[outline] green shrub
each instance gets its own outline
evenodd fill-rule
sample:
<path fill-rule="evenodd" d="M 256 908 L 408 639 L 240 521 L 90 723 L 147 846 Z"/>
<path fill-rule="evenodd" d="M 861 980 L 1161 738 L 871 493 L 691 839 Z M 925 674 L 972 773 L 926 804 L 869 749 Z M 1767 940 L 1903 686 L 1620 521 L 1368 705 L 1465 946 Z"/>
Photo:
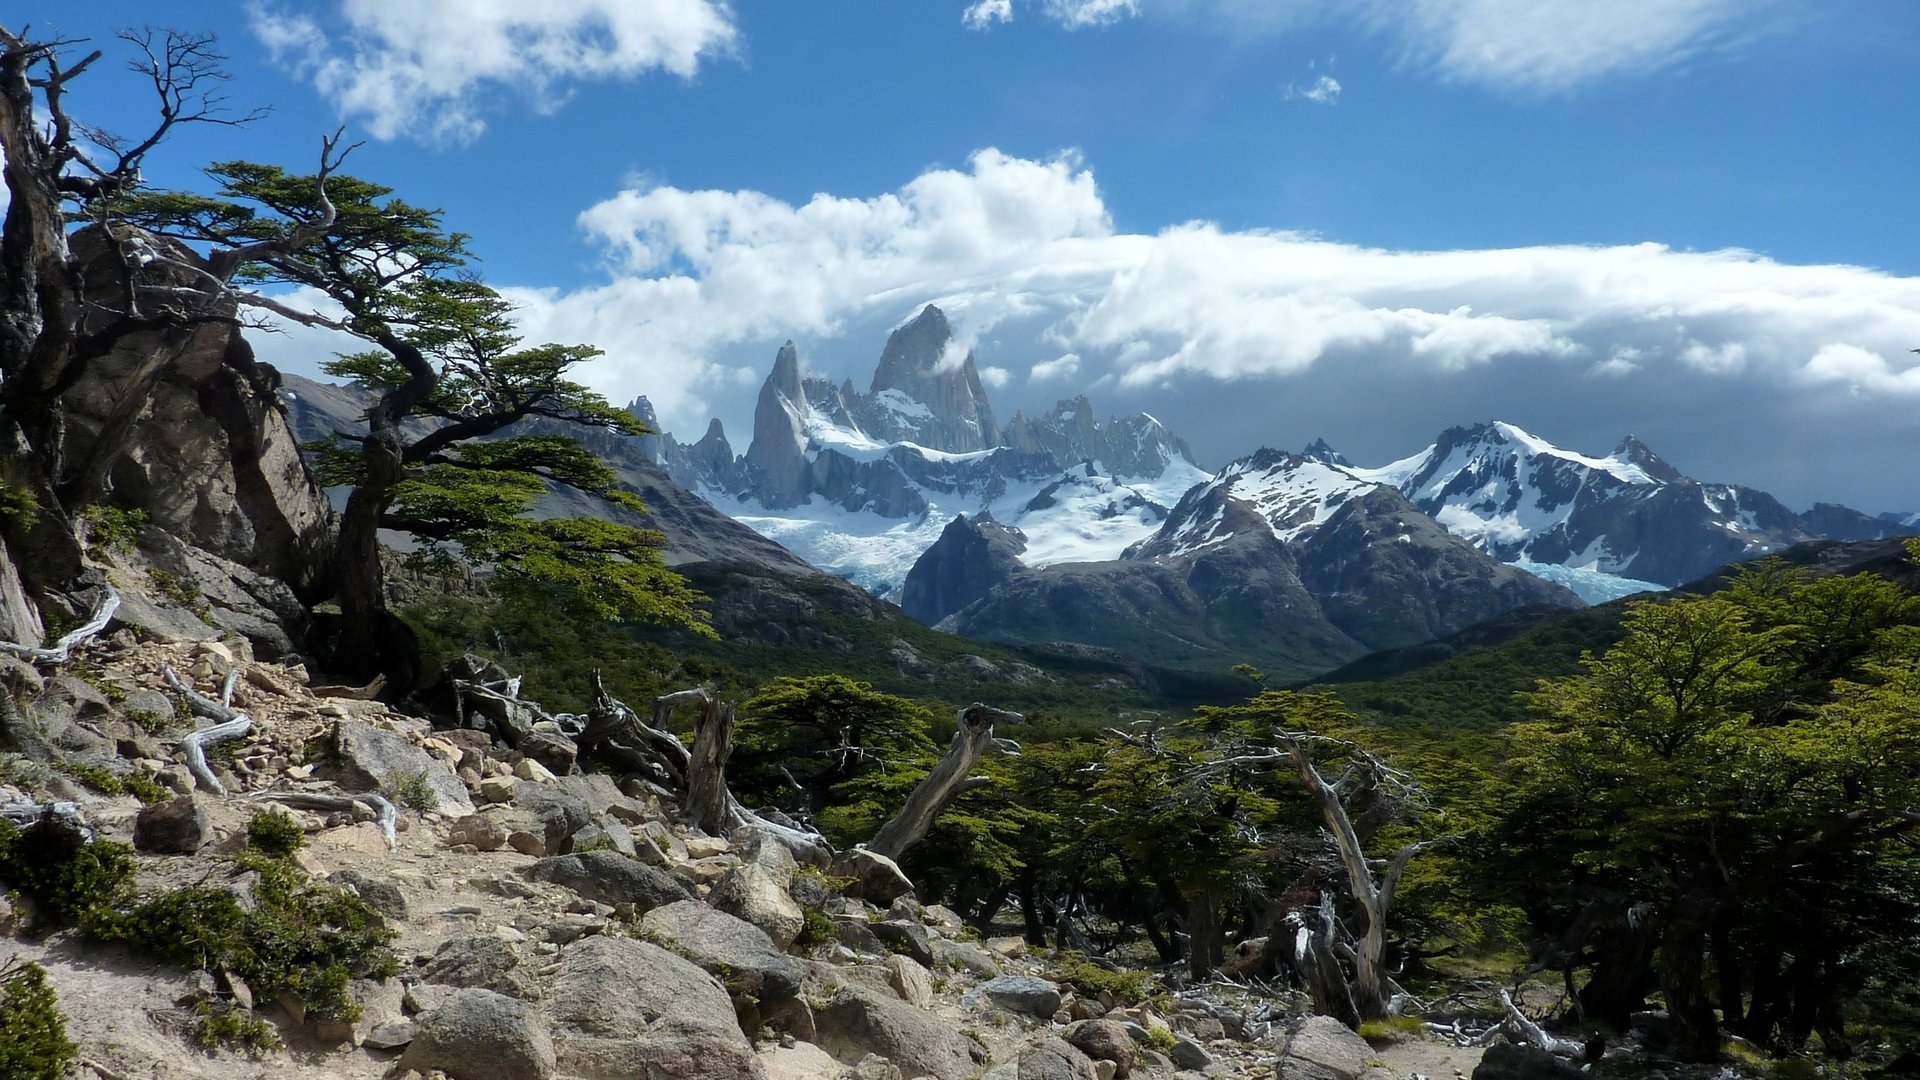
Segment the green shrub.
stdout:
<path fill-rule="evenodd" d="M 1384 1018 L 1364 1021 L 1359 1025 L 1358 1034 L 1366 1041 L 1390 1043 L 1404 1041 L 1424 1033 L 1425 1025 L 1421 1018 L 1412 1016 L 1391 1016 Z"/>
<path fill-rule="evenodd" d="M 138 729 L 149 735 L 163 734 L 175 726 L 175 722 L 157 711 L 141 709 L 127 709 L 124 714 L 125 718 Z"/>
<path fill-rule="evenodd" d="M 1084 996 L 1097 999 L 1104 993 L 1119 1001 L 1129 1003 L 1142 1002 L 1157 991 L 1159 985 L 1150 973 L 1134 970 L 1113 970 L 1096 963 L 1079 951 L 1063 950 L 1054 956 L 1054 975 L 1061 981 L 1069 983 Z"/>
<path fill-rule="evenodd" d="M 796 938 L 796 943 L 806 949 L 838 940 L 838 929 L 820 908 L 807 904 L 803 909 L 804 924 L 800 933 Z"/>
<path fill-rule="evenodd" d="M 261 809 L 251 817 L 247 826 L 248 846 L 270 857 L 282 858 L 292 854 L 305 846 L 307 842 L 305 830 L 299 821 L 289 814 Z"/>
<path fill-rule="evenodd" d="M 15 961 L 0 967 L 0 1076 L 10 1080 L 60 1080 L 72 1066 L 78 1048 L 66 1038 L 65 1021 L 58 1008 L 57 997 L 48 983 L 45 970 L 35 963 Z"/>
<path fill-rule="evenodd" d="M 225 1047 L 240 1049 L 256 1057 L 284 1048 L 274 1026 L 250 1012 L 221 1003 L 201 1002 L 196 1008 L 196 1018 L 191 1034 L 193 1041 L 199 1046 L 210 1049 Z"/>
<path fill-rule="evenodd" d="M 144 804 L 166 801 L 174 797 L 175 792 L 158 784 L 150 774 L 134 772 L 122 775 L 98 766 L 67 762 L 57 765 L 60 771 L 100 793 L 111 796 L 131 794 Z"/>
<path fill-rule="evenodd" d="M 423 769 L 415 773 L 392 773 L 382 786 L 383 793 L 397 805 L 423 813 L 438 809 L 439 799 L 431 784 L 428 771 Z"/>
<path fill-rule="evenodd" d="M 83 509 L 79 517 L 86 528 L 88 552 L 96 558 L 129 553 L 133 550 L 139 529 L 148 519 L 146 512 L 138 509 L 128 510 L 97 504 Z"/>
<path fill-rule="evenodd" d="M 30 899 L 33 911 L 32 931 L 39 932 L 74 924 L 94 910 L 124 903 L 134 892 L 134 871 L 131 847 L 124 844 L 101 840 L 84 844 L 74 833 L 50 823 L 37 822 L 24 829 L 0 819 L 0 880 Z"/>
<path fill-rule="evenodd" d="M 204 620 L 211 614 L 210 607 L 199 588 L 190 581 L 161 569 L 149 569 L 148 577 L 153 586 L 166 598 Z"/>

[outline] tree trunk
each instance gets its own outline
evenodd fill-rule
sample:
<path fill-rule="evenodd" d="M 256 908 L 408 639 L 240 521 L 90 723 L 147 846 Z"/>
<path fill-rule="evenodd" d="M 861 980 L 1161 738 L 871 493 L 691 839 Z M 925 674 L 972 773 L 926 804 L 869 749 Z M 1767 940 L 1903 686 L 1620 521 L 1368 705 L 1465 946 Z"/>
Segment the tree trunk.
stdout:
<path fill-rule="evenodd" d="M 942 813 L 975 782 L 968 775 L 983 753 L 994 744 L 994 723 L 1018 723 L 1024 718 L 1017 714 L 975 703 L 960 713 L 958 729 L 947 753 L 915 788 L 900 811 L 880 828 L 866 845 L 868 850 L 897 861 L 906 850 L 921 840 Z"/>
<path fill-rule="evenodd" d="M 1309 927 L 1305 957 L 1301 959 L 1302 975 L 1312 999 L 1315 1013 L 1332 1017 L 1349 1027 L 1357 1029 L 1362 1019 L 1349 983 L 1333 950 L 1339 926 L 1331 894 L 1323 892 L 1317 912 L 1308 917 Z"/>
<path fill-rule="evenodd" d="M 732 750 L 731 739 L 735 720 L 733 707 L 709 696 L 699 705 L 688 773 L 686 810 L 691 824 L 712 836 L 725 836 L 737 823 L 732 812 L 733 797 L 727 784 L 725 769 Z"/>
<path fill-rule="evenodd" d="M 1720 1055 L 1718 1022 L 1705 988 L 1705 956 L 1707 933 L 1697 912 L 1683 908 L 1669 914 L 1669 921 L 1661 937 L 1661 986 L 1666 1002 L 1673 1033 L 1673 1052 L 1682 1062 L 1713 1063 Z"/>
<path fill-rule="evenodd" d="M 1224 955 L 1224 928 L 1220 910 L 1221 898 L 1215 889 L 1202 889 L 1188 899 L 1189 949 L 1187 958 L 1189 976 L 1196 983 L 1207 980 L 1217 969 Z"/>
<path fill-rule="evenodd" d="M 405 476 L 398 434 L 391 430 L 370 434 L 362 456 L 364 476 L 352 491 L 340 519 L 340 529 L 333 556 L 334 576 L 341 615 L 328 664 L 337 671 L 360 678 L 385 673 L 389 664 L 383 654 L 386 607 L 379 528 L 391 504 L 394 491 Z"/>
<path fill-rule="evenodd" d="M 1041 948 L 1046 946 L 1045 928 L 1040 918 L 1037 873 L 1031 865 L 1022 868 L 1019 880 L 1019 889 L 1025 939 L 1030 946 Z"/>

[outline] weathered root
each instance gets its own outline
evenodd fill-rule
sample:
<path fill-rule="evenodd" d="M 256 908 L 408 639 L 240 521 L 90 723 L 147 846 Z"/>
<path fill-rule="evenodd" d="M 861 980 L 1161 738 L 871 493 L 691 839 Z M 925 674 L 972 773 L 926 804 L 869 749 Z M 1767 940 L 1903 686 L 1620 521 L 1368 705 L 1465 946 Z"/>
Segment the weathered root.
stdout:
<path fill-rule="evenodd" d="M 205 747 L 243 737 L 252 729 L 252 720 L 247 714 L 233 710 L 229 704 L 241 673 L 237 666 L 229 672 L 223 684 L 220 701 L 216 701 L 201 694 L 178 676 L 171 666 L 162 666 L 162 674 L 170 686 L 187 699 L 194 713 L 216 720 L 215 724 L 184 736 L 178 743 L 187 760 L 188 768 L 202 786 L 220 796 L 227 796 L 227 791 L 207 764 Z"/>
<path fill-rule="evenodd" d="M 1551 1036 L 1535 1022 L 1520 1011 L 1508 991 L 1503 988 L 1498 993 L 1498 999 L 1506 1014 L 1505 1028 L 1511 1036 L 1557 1056 L 1577 1061 L 1581 1059 L 1585 1049 L 1580 1043 Z"/>
<path fill-rule="evenodd" d="M 0 818 L 23 828 L 42 822 L 49 822 L 75 834 L 85 843 L 90 843 L 95 835 L 78 804 L 70 801 L 56 801 L 44 803 L 23 800 L 0 804 Z"/>
<path fill-rule="evenodd" d="M 254 800 L 270 802 L 295 808 L 332 812 L 348 812 L 363 808 L 373 811 L 390 851 L 397 849 L 397 810 L 393 803 L 382 795 L 371 793 L 357 793 L 349 795 L 333 795 L 321 793 L 292 791 L 262 791 L 249 796 Z"/>
<path fill-rule="evenodd" d="M 121 603 L 121 598 L 109 583 L 99 605 L 87 621 L 59 639 L 50 647 L 39 647 L 10 642 L 0 641 L 0 651 L 37 663 L 60 664 L 69 661 L 74 648 L 98 635 L 106 626 Z"/>

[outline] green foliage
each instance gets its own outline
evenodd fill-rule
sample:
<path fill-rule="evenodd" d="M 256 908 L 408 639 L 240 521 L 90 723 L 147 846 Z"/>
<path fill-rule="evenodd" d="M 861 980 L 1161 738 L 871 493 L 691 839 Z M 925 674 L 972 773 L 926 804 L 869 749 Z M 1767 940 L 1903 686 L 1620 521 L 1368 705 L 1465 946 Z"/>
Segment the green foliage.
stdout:
<path fill-rule="evenodd" d="M 838 931 L 831 919 L 819 908 L 811 905 L 807 905 L 802 908 L 804 921 L 802 930 L 795 939 L 796 943 L 804 949 L 810 949 L 814 947 L 831 943 L 838 940 Z"/>
<path fill-rule="evenodd" d="M 248 847 L 272 858 L 284 858 L 307 846 L 307 836 L 300 822 L 291 814 L 263 809 L 255 813 L 249 820 L 247 826 Z"/>
<path fill-rule="evenodd" d="M 161 595 L 189 611 L 197 617 L 204 619 L 210 615 L 210 606 L 198 587 L 188 580 L 158 568 L 151 568 L 148 573 L 149 580 Z"/>
<path fill-rule="evenodd" d="M 32 527 L 38 520 L 41 508 L 37 499 L 29 487 L 8 480 L 6 476 L 0 474 L 0 518 L 23 529 Z"/>
<path fill-rule="evenodd" d="M 128 721 L 144 733 L 151 735 L 160 735 L 170 730 L 175 726 L 175 722 L 157 711 L 141 709 L 127 709 L 123 714 Z"/>
<path fill-rule="evenodd" d="M 86 543 L 90 554 L 97 558 L 130 554 L 134 550 L 139 530 L 148 520 L 146 511 L 138 509 L 128 510 L 101 504 L 94 504 L 83 509 L 79 516 L 86 533 Z"/>
<path fill-rule="evenodd" d="M 102 767 L 73 762 L 60 762 L 57 769 L 96 791 L 109 796 L 134 795 L 143 805 L 166 801 L 174 797 L 175 793 L 157 783 L 151 774 L 142 772 L 130 772 L 126 774 L 117 774 Z"/>
<path fill-rule="evenodd" d="M 1056 979 L 1070 984 L 1082 995 L 1098 1000 L 1107 995 L 1122 1003 L 1137 1004 L 1164 990 L 1150 972 L 1136 970 L 1115 970 L 1095 963 L 1079 951 L 1064 950 L 1055 954 L 1052 973 Z"/>
<path fill-rule="evenodd" d="M 235 1048 L 257 1057 L 282 1049 L 284 1044 L 272 1024 L 248 1011 L 222 1003 L 203 1001 L 196 1006 L 191 1036 L 195 1044 L 207 1049 Z"/>
<path fill-rule="evenodd" d="M 833 810 L 820 824 L 838 844 L 863 840 L 899 807 L 903 794 L 926 775 L 936 755 L 929 733 L 933 714 L 914 701 L 874 690 L 871 685 L 834 674 L 803 678 L 775 678 L 742 706 L 736 730 L 733 769 L 744 797 L 753 800 L 792 799 L 796 783 L 809 811 Z"/>
<path fill-rule="evenodd" d="M 61 1080 L 74 1062 L 78 1047 L 66 1038 L 65 1020 L 58 1008 L 58 1001 L 43 968 L 34 963 L 14 961 L 0 967 L 0 1076 L 10 1080 Z"/>
<path fill-rule="evenodd" d="M 439 798 L 431 783 L 429 772 L 423 768 L 415 773 L 391 773 L 382 787 L 382 792 L 397 805 L 422 813 L 432 812 L 438 808 Z"/>
<path fill-rule="evenodd" d="M 1357 1030 L 1361 1038 L 1376 1044 L 1398 1042 L 1417 1037 L 1424 1033 L 1425 1027 L 1424 1021 L 1420 1017 L 1400 1015 L 1362 1021 Z"/>
<path fill-rule="evenodd" d="M 72 925 L 94 911 L 121 903 L 134 893 L 134 870 L 131 847 L 104 839 L 85 844 L 77 834 L 46 821 L 38 821 L 23 829 L 0 818 L 0 881 L 31 899 L 35 933 Z"/>

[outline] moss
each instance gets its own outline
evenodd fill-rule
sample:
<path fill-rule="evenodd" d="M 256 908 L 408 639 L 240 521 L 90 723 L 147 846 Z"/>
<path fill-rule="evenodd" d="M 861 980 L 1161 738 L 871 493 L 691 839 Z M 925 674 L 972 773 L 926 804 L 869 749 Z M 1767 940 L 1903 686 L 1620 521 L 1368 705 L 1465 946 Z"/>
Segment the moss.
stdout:
<path fill-rule="evenodd" d="M 303 848 L 308 841 L 302 824 L 290 814 L 261 810 L 251 817 L 247 826 L 248 847 L 270 857 L 284 858 Z"/>
<path fill-rule="evenodd" d="M 1425 1024 L 1421 1018 L 1412 1016 L 1392 1016 L 1385 1018 L 1363 1021 L 1358 1028 L 1358 1034 L 1370 1043 L 1393 1043 L 1407 1040 L 1425 1032 Z"/>
<path fill-rule="evenodd" d="M 12 1080 L 58 1080 L 69 1071 L 78 1049 L 66 1036 L 65 1021 L 58 1008 L 57 996 L 48 982 L 45 970 L 35 963 L 15 961 L 0 968 L 0 1076 Z"/>
<path fill-rule="evenodd" d="M 1104 994 L 1125 1003 L 1137 1003 L 1146 999 L 1156 992 L 1158 984 L 1150 973 L 1134 970 L 1113 970 L 1096 963 L 1079 951 L 1063 950 L 1054 956 L 1054 975 L 1061 981 L 1069 983 L 1084 996 L 1097 999 Z"/>
<path fill-rule="evenodd" d="M 254 1056 L 261 1056 L 284 1047 L 273 1025 L 250 1012 L 221 1003 L 201 1002 L 196 1008 L 196 1018 L 190 1035 L 197 1046 L 210 1049 L 226 1047 L 240 1049 Z"/>
<path fill-rule="evenodd" d="M 56 766 L 60 771 L 99 793 L 111 796 L 132 795 L 144 804 L 168 801 L 175 793 L 157 783 L 151 774 L 140 772 L 118 774 L 98 766 L 66 762 Z"/>
<path fill-rule="evenodd" d="M 1151 1049 L 1163 1054 L 1167 1054 L 1171 1052 L 1177 1043 L 1178 1039 L 1169 1027 L 1146 1027 L 1146 1033 L 1145 1044 Z"/>
<path fill-rule="evenodd" d="M 803 928 L 794 941 L 803 948 L 809 948 L 830 943 L 838 939 L 838 929 L 820 908 L 807 904 L 803 909 Z"/>
<path fill-rule="evenodd" d="M 158 568 L 149 570 L 148 579 L 162 596 L 204 620 L 211 615 L 210 606 L 197 586 L 183 578 Z"/>

